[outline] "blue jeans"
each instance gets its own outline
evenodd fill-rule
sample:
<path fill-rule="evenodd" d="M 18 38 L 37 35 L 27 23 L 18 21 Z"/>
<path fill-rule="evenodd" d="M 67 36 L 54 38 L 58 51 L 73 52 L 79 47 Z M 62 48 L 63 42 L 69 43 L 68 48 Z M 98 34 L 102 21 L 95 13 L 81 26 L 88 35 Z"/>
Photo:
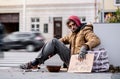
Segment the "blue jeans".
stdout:
<path fill-rule="evenodd" d="M 39 62 L 39 64 L 41 64 L 45 62 L 45 60 L 49 59 L 49 55 L 51 57 L 55 55 L 56 54 L 58 54 L 63 62 L 68 66 L 70 61 L 70 55 L 71 57 L 70 50 L 70 49 L 63 44 L 63 43 L 58 40 L 58 39 L 55 38 L 53 39 L 44 45 L 40 51 L 40 52 L 37 58 L 36 58 Z"/>

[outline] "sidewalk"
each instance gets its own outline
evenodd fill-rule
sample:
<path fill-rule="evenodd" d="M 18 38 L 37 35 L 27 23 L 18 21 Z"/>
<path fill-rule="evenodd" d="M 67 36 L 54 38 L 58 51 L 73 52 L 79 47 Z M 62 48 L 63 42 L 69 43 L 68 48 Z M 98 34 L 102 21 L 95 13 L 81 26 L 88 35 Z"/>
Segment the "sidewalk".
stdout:
<path fill-rule="evenodd" d="M 23 72 L 15 71 L 11 70 L 13 71 L 7 70 L 0 70 L 0 79 L 66 79 L 64 78 L 69 79 L 120 79 L 120 74 L 116 74 L 106 73 L 74 73 L 60 72 L 56 73 L 44 72 Z"/>
<path fill-rule="evenodd" d="M 59 57 L 57 55 L 50 59 L 46 61 L 44 65 L 42 65 L 40 70 L 35 70 L 31 72 L 26 72 L 17 68 L 16 67 L 21 64 L 31 60 L 35 58 L 38 54 L 39 53 L 4 53 L 4 58 L 1 58 L 0 61 L 0 79 L 65 79 L 63 78 L 70 79 L 120 79 L 120 73 L 112 74 L 114 73 L 68 73 L 66 69 L 61 68 L 61 71 L 59 72 L 54 73 L 48 72 L 47 68 L 46 70 L 46 65 L 61 65 L 63 64 Z"/>
<path fill-rule="evenodd" d="M 69 79 L 120 79 L 120 73 L 113 74 L 111 73 L 73 73 L 63 72 L 61 71 L 56 73 L 52 73 L 47 71 L 40 71 L 42 70 L 38 71 L 28 72 L 20 71 L 16 69 L 0 69 L 0 79 L 66 79 L 64 78 Z"/>

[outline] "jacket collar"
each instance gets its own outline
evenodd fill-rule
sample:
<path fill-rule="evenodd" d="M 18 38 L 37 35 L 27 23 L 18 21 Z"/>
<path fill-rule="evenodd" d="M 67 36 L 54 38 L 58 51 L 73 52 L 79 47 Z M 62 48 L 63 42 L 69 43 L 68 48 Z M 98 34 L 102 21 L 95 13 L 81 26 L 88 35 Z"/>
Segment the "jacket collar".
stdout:
<path fill-rule="evenodd" d="M 78 27 L 78 28 L 74 33 L 76 34 L 82 29 L 86 26 L 87 23 L 82 23 L 80 27 Z"/>

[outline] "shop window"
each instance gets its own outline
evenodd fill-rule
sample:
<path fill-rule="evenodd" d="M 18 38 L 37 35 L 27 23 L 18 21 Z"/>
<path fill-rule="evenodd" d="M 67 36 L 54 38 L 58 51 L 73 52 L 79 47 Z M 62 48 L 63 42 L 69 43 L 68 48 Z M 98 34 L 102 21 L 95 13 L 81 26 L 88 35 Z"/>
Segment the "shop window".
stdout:
<path fill-rule="evenodd" d="M 114 17 L 116 15 L 115 12 L 104 12 L 104 22 L 110 23 L 108 22 L 113 19 L 111 18 Z"/>

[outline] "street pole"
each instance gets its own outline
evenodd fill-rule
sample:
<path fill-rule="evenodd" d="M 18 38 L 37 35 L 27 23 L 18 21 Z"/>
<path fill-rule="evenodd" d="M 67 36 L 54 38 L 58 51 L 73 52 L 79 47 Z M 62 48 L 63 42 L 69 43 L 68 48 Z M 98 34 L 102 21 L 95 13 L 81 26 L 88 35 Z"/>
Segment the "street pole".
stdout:
<path fill-rule="evenodd" d="M 104 23 L 104 0 L 102 0 L 102 23 Z"/>
<path fill-rule="evenodd" d="M 97 13 L 96 15 L 97 7 L 96 9 L 97 4 L 96 6 L 97 2 L 96 0 L 95 1 L 94 5 L 95 3 L 95 21 L 96 23 L 97 15 L 96 17 Z"/>
<path fill-rule="evenodd" d="M 24 31 L 28 30 L 26 28 L 26 0 L 23 0 L 23 26 L 22 26 Z"/>

